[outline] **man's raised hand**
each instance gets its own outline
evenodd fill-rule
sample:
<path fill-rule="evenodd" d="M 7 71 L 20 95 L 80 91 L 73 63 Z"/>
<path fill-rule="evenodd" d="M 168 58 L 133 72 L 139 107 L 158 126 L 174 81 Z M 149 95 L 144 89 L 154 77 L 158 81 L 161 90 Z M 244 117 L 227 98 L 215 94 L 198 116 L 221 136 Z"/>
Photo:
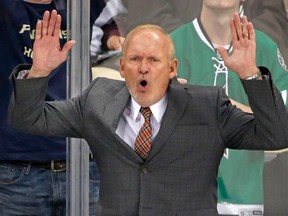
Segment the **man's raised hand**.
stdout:
<path fill-rule="evenodd" d="M 218 50 L 224 61 L 225 65 L 233 71 L 238 74 L 241 79 L 245 79 L 255 74 L 259 70 L 256 64 L 256 37 L 255 33 L 254 28 L 251 22 L 248 22 L 247 16 L 243 16 L 241 21 L 238 13 L 235 13 L 233 19 L 230 24 L 231 33 L 232 37 L 233 51 L 230 57 L 227 51 L 223 47 L 219 47 Z"/>
<path fill-rule="evenodd" d="M 74 40 L 71 40 L 66 43 L 61 50 L 60 42 L 59 38 L 61 29 L 61 16 L 57 14 L 56 10 L 51 11 L 51 15 L 49 11 L 45 11 L 42 22 L 41 20 L 37 21 L 35 40 L 33 48 L 33 64 L 27 78 L 31 78 L 42 77 L 48 76 L 50 73 L 64 62 L 66 61 L 70 49 L 74 46 L 75 42 Z"/>

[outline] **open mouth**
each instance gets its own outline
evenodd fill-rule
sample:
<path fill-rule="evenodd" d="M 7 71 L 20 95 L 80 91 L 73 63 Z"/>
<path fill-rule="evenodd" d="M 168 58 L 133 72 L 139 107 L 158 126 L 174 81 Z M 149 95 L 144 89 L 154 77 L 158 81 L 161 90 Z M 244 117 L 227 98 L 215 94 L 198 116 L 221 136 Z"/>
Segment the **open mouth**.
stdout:
<path fill-rule="evenodd" d="M 140 83 L 141 86 L 145 87 L 147 85 L 147 81 L 146 80 L 142 80 Z"/>
<path fill-rule="evenodd" d="M 146 92 L 148 85 L 148 84 L 147 80 L 143 80 L 145 79 L 141 80 L 140 81 L 138 86 L 139 90 L 139 91 L 144 92 Z"/>

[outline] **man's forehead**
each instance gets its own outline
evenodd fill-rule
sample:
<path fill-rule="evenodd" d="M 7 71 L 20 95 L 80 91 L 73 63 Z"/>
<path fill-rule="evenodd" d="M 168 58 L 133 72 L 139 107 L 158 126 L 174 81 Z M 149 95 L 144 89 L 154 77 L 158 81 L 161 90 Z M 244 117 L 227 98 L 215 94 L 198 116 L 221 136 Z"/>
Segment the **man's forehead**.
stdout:
<path fill-rule="evenodd" d="M 141 32 L 141 33 L 133 35 L 128 42 L 128 47 L 132 48 L 135 47 L 135 48 L 139 47 L 152 48 L 150 49 L 155 48 L 155 46 L 163 46 L 165 45 L 165 38 L 155 32 L 150 32 L 145 31 Z"/>
<path fill-rule="evenodd" d="M 153 29 L 143 29 L 138 31 L 136 31 L 132 36 L 131 34 L 131 39 L 135 38 L 139 39 L 138 38 L 146 37 L 151 39 L 158 40 L 162 38 L 162 39 L 164 38 L 164 34 L 157 30 Z"/>
<path fill-rule="evenodd" d="M 165 44 L 158 42 L 151 42 L 147 41 L 147 42 L 142 41 L 139 43 L 136 42 L 138 41 L 134 41 L 135 43 L 128 44 L 126 51 L 127 54 L 130 55 L 148 56 L 159 56 L 164 54 L 162 53 L 166 51 Z"/>

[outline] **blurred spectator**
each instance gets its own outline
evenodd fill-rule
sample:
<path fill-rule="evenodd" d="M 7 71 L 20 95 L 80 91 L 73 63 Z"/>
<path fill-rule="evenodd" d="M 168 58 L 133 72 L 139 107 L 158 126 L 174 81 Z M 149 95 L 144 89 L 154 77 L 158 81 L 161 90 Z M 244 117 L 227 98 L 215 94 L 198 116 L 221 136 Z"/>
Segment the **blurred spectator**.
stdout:
<path fill-rule="evenodd" d="M 127 10 L 127 13 L 119 14 L 115 19 L 119 29 L 120 33 L 124 36 L 134 27 L 140 24 L 151 23 L 162 26 L 167 32 L 170 32 L 184 24 L 191 21 L 199 15 L 201 7 L 202 0 L 183 0 L 179 1 L 171 0 L 155 0 L 151 1 L 135 0 L 122 0 L 123 4 Z M 276 42 L 285 58 L 286 62 L 288 62 L 288 23 L 287 14 L 283 0 L 243 0 L 243 7 L 245 14 L 254 25 L 256 29 L 258 29 L 264 32 Z"/>
<path fill-rule="evenodd" d="M 119 14 L 128 12 L 120 0 L 108 0 L 105 7 L 98 18 L 96 20 L 93 26 L 92 31 L 91 43 L 90 47 L 90 51 L 92 59 L 92 63 L 97 64 L 102 61 L 114 55 L 121 51 L 121 47 L 125 37 L 121 37 L 119 33 L 118 28 L 116 24 L 113 19 L 115 17 Z"/>
<path fill-rule="evenodd" d="M 40 216 L 65 215 L 66 199 L 66 138 L 57 138 L 36 136 L 25 134 L 7 125 L 7 113 L 8 105 L 11 93 L 11 88 L 9 78 L 11 71 L 15 66 L 21 63 L 32 63 L 33 51 L 32 49 L 34 41 L 36 24 L 37 20 L 42 18 L 44 11 L 48 10 L 57 9 L 58 13 L 62 16 L 61 39 L 61 46 L 65 43 L 67 38 L 67 34 L 66 0 L 1 0 L 0 15 L 0 63 L 1 67 L 0 80 L 0 178 L 0 216 L 6 216 L 19 215 Z M 58 100 L 66 98 L 66 64 L 62 64 L 53 74 L 50 79 L 47 93 L 46 100 Z M 98 199 L 99 187 L 99 181 L 98 170 L 91 154 L 90 171 L 90 215 L 95 215 L 96 203 Z M 93 24 L 105 6 L 105 2 L 101 0 L 91 0 L 91 23 Z"/>

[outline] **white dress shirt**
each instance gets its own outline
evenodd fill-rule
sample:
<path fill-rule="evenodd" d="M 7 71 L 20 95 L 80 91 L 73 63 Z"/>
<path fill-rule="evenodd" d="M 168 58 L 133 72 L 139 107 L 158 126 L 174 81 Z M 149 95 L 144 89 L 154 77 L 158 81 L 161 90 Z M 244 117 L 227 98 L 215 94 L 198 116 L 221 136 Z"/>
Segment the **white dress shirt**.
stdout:
<path fill-rule="evenodd" d="M 132 148 L 134 149 L 134 146 L 136 138 L 140 130 L 140 129 L 144 123 L 144 118 L 140 111 L 141 106 L 131 97 L 131 104 L 126 107 L 116 129 L 116 134 Z M 165 95 L 161 100 L 151 106 L 150 107 L 150 108 L 152 112 L 151 120 L 152 132 L 152 146 L 153 144 L 153 139 L 155 138 L 159 131 L 161 125 L 161 121 L 166 109 L 167 105 L 167 96 Z"/>

